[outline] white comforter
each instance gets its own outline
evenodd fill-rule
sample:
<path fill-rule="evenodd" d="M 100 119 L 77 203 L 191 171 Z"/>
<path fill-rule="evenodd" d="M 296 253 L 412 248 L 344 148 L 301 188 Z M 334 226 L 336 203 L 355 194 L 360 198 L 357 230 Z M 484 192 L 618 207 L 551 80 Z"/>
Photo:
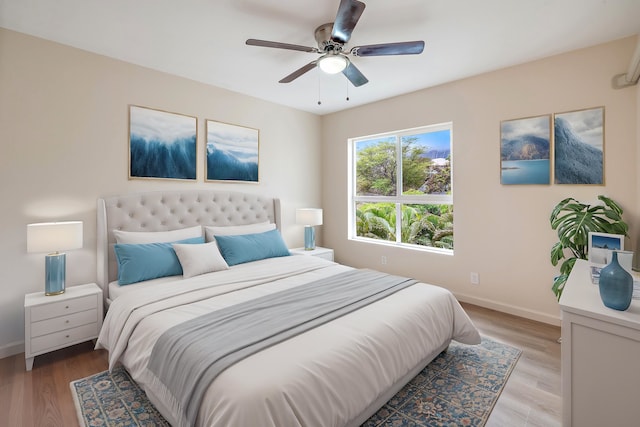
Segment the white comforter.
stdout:
<path fill-rule="evenodd" d="M 253 355 L 228 368 L 213 381 L 205 395 L 198 416 L 199 426 L 258 426 L 262 427 L 313 426 L 321 427 L 359 425 L 391 396 L 406 381 L 447 346 L 451 339 L 468 344 L 480 343 L 480 335 L 452 294 L 443 288 L 425 284 L 417 284 L 354 312 Z M 151 375 L 146 368 L 153 344 L 164 331 L 174 325 L 202 314 L 252 298 L 339 273 L 350 268 L 314 257 L 291 256 L 238 265 L 228 270 L 156 285 L 151 293 L 148 289 L 133 290 L 120 296 L 111 304 L 96 346 L 109 350 L 109 367 L 122 363 L 169 422 L 176 423 L 175 402 L 166 401 L 165 392 L 151 386 Z"/>

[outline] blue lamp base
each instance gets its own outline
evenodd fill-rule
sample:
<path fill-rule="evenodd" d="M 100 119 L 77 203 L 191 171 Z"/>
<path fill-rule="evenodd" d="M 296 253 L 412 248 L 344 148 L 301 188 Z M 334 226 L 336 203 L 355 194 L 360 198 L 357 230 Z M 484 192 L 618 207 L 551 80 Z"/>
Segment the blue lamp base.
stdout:
<path fill-rule="evenodd" d="M 61 294 L 65 292 L 65 277 L 66 253 L 57 253 L 48 254 L 45 258 L 45 295 L 49 296 Z"/>
<path fill-rule="evenodd" d="M 315 248 L 315 231 L 313 226 L 305 226 L 305 235 L 304 239 L 305 243 L 305 250 L 314 250 Z"/>

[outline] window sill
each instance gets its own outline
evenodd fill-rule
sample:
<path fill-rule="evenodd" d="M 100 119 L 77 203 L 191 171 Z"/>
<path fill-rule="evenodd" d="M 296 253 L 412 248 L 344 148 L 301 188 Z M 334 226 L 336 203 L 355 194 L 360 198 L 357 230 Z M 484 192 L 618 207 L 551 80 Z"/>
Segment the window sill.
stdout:
<path fill-rule="evenodd" d="M 416 251 L 434 253 L 434 254 L 452 256 L 454 255 L 454 250 L 433 247 L 399 243 L 393 242 L 377 239 L 366 238 L 360 237 L 350 237 L 348 240 L 362 243 L 392 247 L 411 250 Z"/>

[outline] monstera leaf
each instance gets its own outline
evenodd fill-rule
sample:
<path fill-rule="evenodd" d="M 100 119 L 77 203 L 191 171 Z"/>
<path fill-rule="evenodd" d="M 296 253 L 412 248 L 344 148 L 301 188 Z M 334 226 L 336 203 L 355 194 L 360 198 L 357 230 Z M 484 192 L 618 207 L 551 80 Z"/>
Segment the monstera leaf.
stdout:
<path fill-rule="evenodd" d="M 597 197 L 603 204 L 592 205 L 581 203 L 572 198 L 567 198 L 558 203 L 552 212 L 550 218 L 551 228 L 557 231 L 559 241 L 552 246 L 551 253 L 551 263 L 555 266 L 563 259 L 565 259 L 560 268 L 560 275 L 555 278 L 552 289 L 557 298 L 560 299 L 564 286 L 577 259 L 588 259 L 588 232 L 599 232 L 613 234 L 619 234 L 627 236 L 629 226 L 623 221 L 622 216 L 623 211 L 618 204 L 608 197 L 601 195 Z"/>

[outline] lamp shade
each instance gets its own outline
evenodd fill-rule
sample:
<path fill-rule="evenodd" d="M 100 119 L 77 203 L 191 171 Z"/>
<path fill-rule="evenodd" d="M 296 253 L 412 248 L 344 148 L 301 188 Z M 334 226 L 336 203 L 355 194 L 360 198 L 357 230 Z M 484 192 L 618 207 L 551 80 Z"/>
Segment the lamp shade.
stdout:
<path fill-rule="evenodd" d="M 296 210 L 296 222 L 298 225 L 313 226 L 318 225 L 322 225 L 323 221 L 322 216 L 322 209 L 314 208 L 301 208 Z"/>
<path fill-rule="evenodd" d="M 342 55 L 336 54 L 326 54 L 319 59 L 319 66 L 324 73 L 331 74 L 336 74 L 343 71 L 347 67 L 348 63 L 348 59 Z"/>
<path fill-rule="evenodd" d="M 51 252 L 83 248 L 83 223 L 79 221 L 62 222 L 37 223 L 27 225 L 27 251 L 31 253 L 34 252 Z"/>

